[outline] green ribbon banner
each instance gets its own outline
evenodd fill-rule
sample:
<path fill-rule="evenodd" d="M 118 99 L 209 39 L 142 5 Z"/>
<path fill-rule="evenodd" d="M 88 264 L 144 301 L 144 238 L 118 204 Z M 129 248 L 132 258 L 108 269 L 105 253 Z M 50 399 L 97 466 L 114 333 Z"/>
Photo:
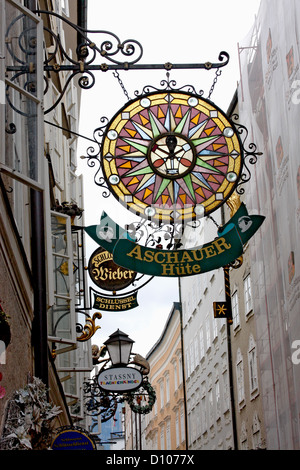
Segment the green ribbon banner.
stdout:
<path fill-rule="evenodd" d="M 209 243 L 187 250 L 164 250 L 149 248 L 138 244 L 131 239 L 125 229 L 120 227 L 104 213 L 99 225 L 88 226 L 84 229 L 97 243 L 113 254 L 113 259 L 115 263 L 128 269 L 141 273 L 154 276 L 171 277 L 178 277 L 199 274 L 225 266 L 235 261 L 243 252 L 243 245 L 254 235 L 266 217 L 257 215 L 249 216 L 245 205 L 241 203 L 241 206 L 228 223 L 219 229 L 218 237 Z"/>

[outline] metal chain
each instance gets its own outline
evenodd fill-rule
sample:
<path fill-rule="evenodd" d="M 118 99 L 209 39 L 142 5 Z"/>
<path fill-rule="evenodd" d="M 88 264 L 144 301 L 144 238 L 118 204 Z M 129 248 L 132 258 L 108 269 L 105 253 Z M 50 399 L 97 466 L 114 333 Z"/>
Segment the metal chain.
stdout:
<path fill-rule="evenodd" d="M 211 215 L 206 216 L 215 224 L 218 229 L 220 229 L 220 226 L 216 221 Z"/>
<path fill-rule="evenodd" d="M 121 79 L 117 70 L 113 72 L 114 77 L 116 77 L 124 93 L 128 100 L 130 100 L 130 98 L 126 89 Z"/>
<path fill-rule="evenodd" d="M 213 93 L 215 85 L 216 85 L 218 78 L 221 74 L 222 72 L 223 71 L 218 68 L 217 68 L 215 73 L 215 77 L 208 96 L 208 99 L 210 99 L 212 93 Z"/>

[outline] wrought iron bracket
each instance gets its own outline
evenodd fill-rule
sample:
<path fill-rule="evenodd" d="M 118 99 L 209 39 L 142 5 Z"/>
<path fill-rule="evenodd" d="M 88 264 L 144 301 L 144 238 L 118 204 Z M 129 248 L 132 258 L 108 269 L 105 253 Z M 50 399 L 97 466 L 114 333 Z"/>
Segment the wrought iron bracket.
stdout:
<path fill-rule="evenodd" d="M 108 31 L 83 29 L 57 13 L 44 10 L 34 10 L 33 13 L 41 16 L 56 18 L 76 31 L 81 41 L 76 48 L 77 60 L 71 57 L 64 48 L 59 35 L 44 25 L 44 32 L 50 36 L 53 43 L 51 51 L 45 50 L 45 59 L 43 63 L 44 79 L 46 83 L 44 94 L 48 92 L 50 73 L 70 72 L 56 102 L 49 109 L 44 110 L 44 114 L 49 113 L 59 104 L 70 82 L 77 74 L 81 75 L 77 84 L 83 89 L 90 89 L 95 83 L 94 71 L 100 71 L 105 72 L 109 70 L 164 70 L 168 71 L 178 69 L 201 69 L 205 70 L 218 69 L 227 65 L 229 61 L 229 54 L 224 51 L 220 52 L 217 62 L 192 63 L 188 64 L 167 62 L 163 64 L 145 64 L 139 63 L 143 55 L 143 47 L 137 40 L 129 39 L 121 41 L 117 35 Z M 7 71 L 13 75 L 9 78 L 12 82 L 22 74 L 34 76 L 36 71 L 32 58 L 37 43 L 31 41 L 24 60 L 18 60 L 18 65 L 7 65 Z M 87 35 L 101 37 L 99 45 Z M 10 43 L 8 34 L 12 25 L 8 25 L 6 43 Z M 7 47 L 9 53 L 14 57 L 13 48 Z M 13 23 L 25 17 L 21 14 Z M 61 63 L 57 63 L 57 56 L 61 56 Z M 19 42 L 19 46 L 26 50 Z"/>

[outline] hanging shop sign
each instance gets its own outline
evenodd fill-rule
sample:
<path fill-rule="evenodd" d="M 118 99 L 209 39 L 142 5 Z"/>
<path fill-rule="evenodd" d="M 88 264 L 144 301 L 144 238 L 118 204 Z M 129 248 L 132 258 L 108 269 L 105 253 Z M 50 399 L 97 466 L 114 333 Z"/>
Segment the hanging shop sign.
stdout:
<path fill-rule="evenodd" d="M 135 390 L 141 386 L 143 381 L 142 375 L 140 371 L 134 368 L 130 367 L 112 367 L 100 372 L 97 377 L 97 381 L 100 389 L 111 392 L 125 392 Z"/>
<path fill-rule="evenodd" d="M 158 91 L 144 94 L 132 100 L 119 110 L 107 126 L 101 148 L 101 164 L 104 177 L 110 191 L 126 208 L 144 218 L 165 223 L 169 223 L 175 220 L 182 222 L 195 219 L 200 216 L 206 216 L 220 207 L 232 194 L 240 178 L 243 165 L 243 147 L 235 127 L 223 111 L 210 101 L 196 94 L 179 90 Z"/>
<path fill-rule="evenodd" d="M 123 311 L 135 308 L 138 306 L 137 297 L 137 293 L 135 292 L 128 296 L 122 297 L 108 297 L 103 295 L 99 293 L 94 292 L 94 301 L 93 308 L 101 310 L 110 311 Z"/>
<path fill-rule="evenodd" d="M 87 431 L 80 428 L 69 427 L 67 428 L 62 428 L 62 430 L 58 432 L 51 445 L 52 450 L 97 450 L 96 445 L 92 438 Z"/>
<path fill-rule="evenodd" d="M 90 277 L 97 286 L 108 291 L 119 291 L 129 286 L 134 280 L 137 273 L 114 263 L 112 253 L 101 247 L 94 251 L 89 260 L 88 269 Z"/>
<path fill-rule="evenodd" d="M 230 319 L 232 318 L 231 303 L 232 302 L 220 301 L 218 302 L 213 302 L 214 318 L 225 318 Z"/>
<path fill-rule="evenodd" d="M 218 232 L 218 238 L 208 243 L 190 250 L 161 250 L 142 246 L 134 242 L 126 231 L 117 225 L 104 213 L 100 225 L 85 227 L 86 231 L 94 240 L 113 254 L 114 261 L 119 265 L 138 272 L 154 276 L 171 277 L 178 277 L 198 274 L 220 268 L 234 262 L 243 252 L 243 246 L 250 239 L 263 223 L 265 217 L 258 215 L 249 215 L 246 207 L 243 203 L 232 218 Z M 108 233 L 105 229 L 110 224 L 110 237 L 103 237 L 102 233 Z"/>

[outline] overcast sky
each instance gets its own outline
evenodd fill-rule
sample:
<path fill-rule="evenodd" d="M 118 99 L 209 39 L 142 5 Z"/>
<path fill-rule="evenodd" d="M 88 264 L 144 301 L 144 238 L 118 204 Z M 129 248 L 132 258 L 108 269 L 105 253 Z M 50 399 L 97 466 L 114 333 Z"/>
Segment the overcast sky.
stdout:
<path fill-rule="evenodd" d="M 145 64 L 218 62 L 219 53 L 224 50 L 230 54 L 229 64 L 223 68 L 210 99 L 226 113 L 239 80 L 238 43 L 242 41 L 254 23 L 260 0 L 215 0 L 211 2 L 200 0 L 171 1 L 167 0 L 155 0 L 145 3 L 138 0 L 115 0 L 111 2 L 102 2 L 98 0 L 88 0 L 88 29 L 110 31 L 119 37 L 121 41 L 132 38 L 142 44 L 143 56 L 139 62 Z M 174 301 L 178 301 L 178 279 L 155 278 L 139 291 L 138 296 L 139 307 L 120 313 L 102 313 L 103 317 L 97 324 L 102 328 L 93 336 L 92 343 L 100 345 L 118 328 L 128 334 L 135 342 L 134 351 L 145 356 L 160 336 Z M 82 92 L 82 101 L 79 133 L 92 139 L 93 132 L 100 124 L 100 118 L 104 116 L 110 119 L 126 104 L 127 99 L 112 71 L 102 72 L 95 72 L 96 83 L 93 88 Z M 86 161 L 78 159 L 78 172 L 84 174 L 85 225 L 93 225 L 98 224 L 103 210 L 120 225 L 124 225 L 130 215 L 111 195 L 108 199 L 102 198 L 102 190 L 94 182 L 95 169 L 87 167 Z M 152 85 L 159 88 L 161 80 L 166 80 L 166 70 L 154 71 L 120 70 L 119 75 L 130 98 L 134 98 L 135 89 L 141 92 L 145 85 Z M 179 71 L 175 70 L 170 72 L 170 79 L 176 80 L 178 87 L 188 84 L 193 85 L 197 91 L 204 89 L 204 97 L 207 97 L 215 75 L 215 70 L 189 70 Z M 85 155 L 90 143 L 84 139 L 78 139 L 78 156 Z M 97 245 L 87 237 L 87 261 Z M 95 40 L 99 46 L 104 36 L 99 35 L 99 39 Z M 97 63 L 105 62 L 101 57 Z"/>

